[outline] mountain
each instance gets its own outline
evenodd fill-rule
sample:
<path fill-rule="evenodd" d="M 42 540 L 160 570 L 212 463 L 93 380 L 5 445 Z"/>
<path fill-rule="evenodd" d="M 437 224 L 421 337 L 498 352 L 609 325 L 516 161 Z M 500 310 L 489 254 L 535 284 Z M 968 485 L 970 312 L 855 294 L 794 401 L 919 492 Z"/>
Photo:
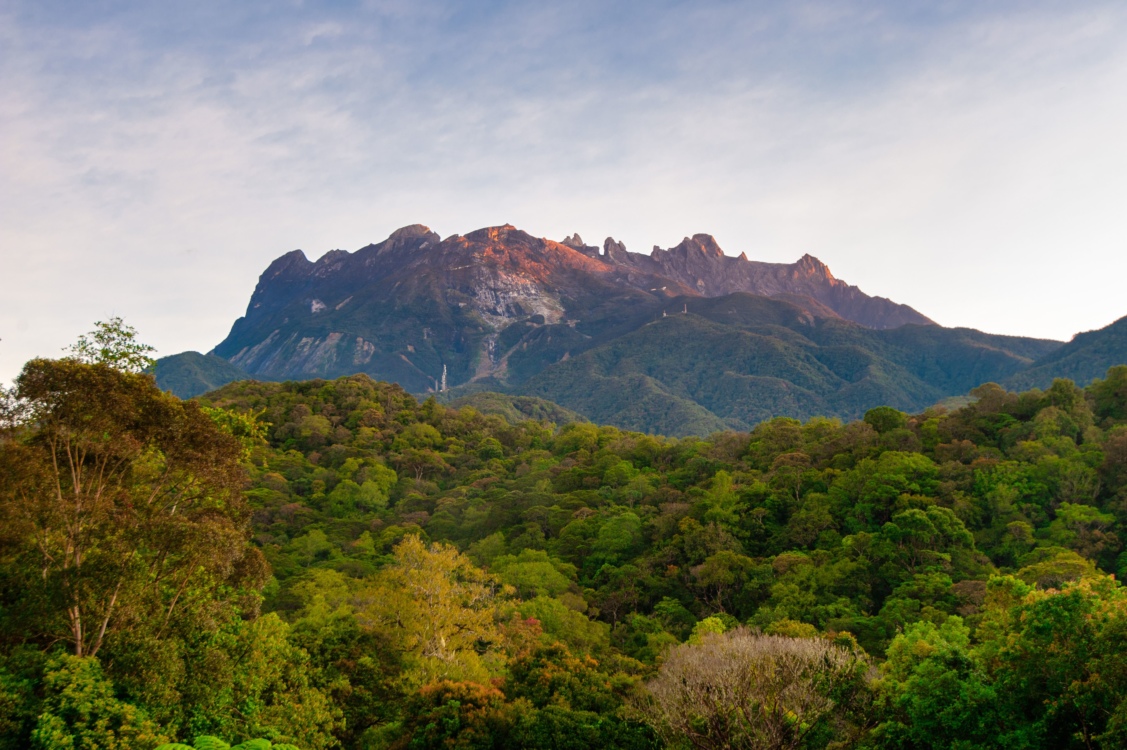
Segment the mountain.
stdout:
<path fill-rule="evenodd" d="M 158 385 L 162 390 L 170 391 L 181 398 L 187 399 L 216 389 L 230 382 L 250 378 L 249 374 L 219 356 L 191 351 L 158 359 L 152 371 Z"/>
<path fill-rule="evenodd" d="M 611 265 L 558 243 L 534 238 L 509 226 L 487 229 L 443 240 L 424 226 L 401 228 L 386 241 L 354 252 L 332 251 L 313 263 L 297 250 L 272 262 L 258 283 L 245 316 L 236 322 L 229 336 L 213 352 L 256 376 L 270 379 L 326 377 L 361 371 L 417 392 L 440 389 L 444 368 L 449 385 L 505 376 L 513 349 L 530 350 L 530 333 L 548 331 L 542 346 L 532 342 L 531 350 L 547 363 L 561 344 L 573 350 L 636 326 L 670 296 L 692 291 L 663 278 Z"/>
<path fill-rule="evenodd" d="M 508 225 L 442 239 L 421 224 L 397 230 L 385 241 L 354 252 L 332 251 L 313 263 L 299 250 L 273 261 L 261 277 L 245 314 L 213 352 L 259 378 L 332 377 L 358 371 L 400 383 L 414 392 L 440 389 L 444 367 L 448 385 L 492 379 L 502 382 L 520 381 L 560 358 L 570 356 L 636 328 L 664 311 L 672 297 L 714 297 L 742 291 L 786 300 L 817 317 L 838 317 L 878 329 L 932 321 L 910 308 L 868 295 L 834 278 L 825 265 L 808 256 L 793 264 L 761 263 L 725 256 L 711 237 L 699 234 L 666 251 L 656 248 L 650 256 L 631 253 L 608 237 L 602 253 L 573 236 L 561 243 L 533 237 Z"/>
<path fill-rule="evenodd" d="M 589 419 L 645 431 L 679 435 L 747 428 L 772 416 L 853 418 L 880 404 L 915 412 L 988 381 L 1006 381 L 1057 349 L 1060 342 L 990 335 L 967 329 L 945 329 L 906 305 L 871 296 L 834 277 L 827 266 L 808 254 L 792 264 L 765 263 L 725 255 L 711 236 L 699 234 L 648 255 L 633 253 L 609 237 L 600 250 L 574 235 L 560 242 L 535 237 L 506 224 L 444 239 L 423 225 L 412 225 L 355 252 L 331 251 L 314 262 L 297 250 L 273 261 L 259 279 L 245 314 L 211 354 L 234 365 L 243 377 L 270 380 L 329 378 L 356 373 L 396 382 L 413 393 L 441 392 L 445 400 L 470 396 L 508 416 L 523 413 L 510 398 L 531 397 L 553 403 L 534 408 L 567 421 L 567 409 Z M 480 396 L 482 391 L 503 392 L 505 396 Z"/>
<path fill-rule="evenodd" d="M 1038 359 L 1027 369 L 1006 380 L 1004 385 L 1016 390 L 1024 390 L 1032 388 L 1047 388 L 1055 378 L 1069 378 L 1081 386 L 1085 386 L 1097 378 L 1103 378 L 1110 367 L 1127 363 L 1127 316 L 1101 329 L 1076 334 L 1071 341 Z"/>

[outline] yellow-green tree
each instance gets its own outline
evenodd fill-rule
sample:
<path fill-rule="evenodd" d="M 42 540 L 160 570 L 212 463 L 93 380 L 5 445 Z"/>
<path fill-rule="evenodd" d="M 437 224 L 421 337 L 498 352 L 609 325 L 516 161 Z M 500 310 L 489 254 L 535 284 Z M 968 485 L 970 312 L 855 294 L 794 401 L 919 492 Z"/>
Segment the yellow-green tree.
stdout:
<path fill-rule="evenodd" d="M 426 544 L 416 536 L 406 536 L 394 549 L 394 562 L 383 570 L 356 595 L 356 611 L 362 626 L 386 633 L 405 655 L 408 665 L 406 675 L 409 685 L 418 686 L 440 679 L 485 681 L 490 676 L 492 656 L 500 639 L 495 620 L 496 605 L 502 590 L 496 580 L 475 566 L 454 547 L 443 544 Z"/>

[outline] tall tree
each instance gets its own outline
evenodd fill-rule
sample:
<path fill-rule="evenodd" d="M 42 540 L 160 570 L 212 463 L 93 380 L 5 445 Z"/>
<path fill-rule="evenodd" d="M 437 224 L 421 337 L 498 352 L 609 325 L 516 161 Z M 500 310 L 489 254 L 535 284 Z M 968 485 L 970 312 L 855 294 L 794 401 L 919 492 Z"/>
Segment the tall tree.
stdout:
<path fill-rule="evenodd" d="M 94 656 L 116 632 L 144 626 L 159 635 L 196 591 L 210 591 L 239 572 L 264 569 L 247 544 L 241 489 L 240 444 L 193 404 L 160 392 L 150 377 L 103 363 L 43 359 L 29 362 L 17 380 L 15 394 L 26 407 L 23 417 L 0 434 L 0 556 L 4 577 L 0 638 L 49 644 L 65 642 L 75 656 Z"/>
<path fill-rule="evenodd" d="M 477 568 L 454 547 L 443 544 L 427 545 L 416 536 L 408 535 L 394 548 L 394 562 L 382 571 L 372 584 L 359 592 L 355 601 L 358 617 L 364 627 L 386 634 L 404 652 L 409 665 L 406 679 L 419 685 L 442 679 L 486 681 L 490 675 L 485 657 L 501 639 L 495 624 L 495 609 L 500 586 L 495 579 Z"/>

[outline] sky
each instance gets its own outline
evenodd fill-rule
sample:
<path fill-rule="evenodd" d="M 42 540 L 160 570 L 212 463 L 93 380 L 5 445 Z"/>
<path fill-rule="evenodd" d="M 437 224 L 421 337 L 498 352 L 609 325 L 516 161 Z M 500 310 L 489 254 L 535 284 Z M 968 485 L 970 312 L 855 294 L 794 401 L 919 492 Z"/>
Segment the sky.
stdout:
<path fill-rule="evenodd" d="M 591 245 L 611 235 L 636 252 L 675 245 L 685 236 L 709 232 L 729 255 L 785 263 L 809 252 L 862 291 L 909 304 L 943 325 L 1062 340 L 1127 316 L 1127 44 L 1127 3 L 1095 1 L 984 0 L 781 2 L 582 0 L 531 2 L 376 0 L 361 2 L 142 2 L 0 0 L 0 381 L 8 382 L 32 356 L 55 356 L 96 322 L 119 314 L 162 354 L 209 350 L 226 336 L 270 260 L 297 248 L 313 259 L 332 249 L 356 250 L 408 224 L 425 223 L 444 237 L 504 223 L 556 240 L 577 231 Z"/>

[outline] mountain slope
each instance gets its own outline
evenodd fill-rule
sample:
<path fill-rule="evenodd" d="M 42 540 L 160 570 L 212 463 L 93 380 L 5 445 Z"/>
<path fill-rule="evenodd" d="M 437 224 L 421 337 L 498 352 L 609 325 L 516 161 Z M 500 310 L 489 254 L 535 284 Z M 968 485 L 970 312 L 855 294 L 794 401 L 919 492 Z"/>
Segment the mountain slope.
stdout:
<path fill-rule="evenodd" d="M 876 405 L 889 405 L 908 411 L 919 411 L 952 394 L 962 394 L 983 382 L 1004 380 L 1059 344 L 935 326 L 908 326 L 881 332 L 841 320 L 816 318 L 789 303 L 740 293 L 712 299 L 692 299 L 679 306 L 689 312 L 669 315 L 566 361 L 549 366 L 514 391 L 547 399 L 597 420 L 649 432 L 680 435 L 730 428 L 744 429 L 777 415 L 804 418 L 828 414 L 852 420 Z M 655 400 L 664 400 L 664 406 L 655 408 Z"/>
<path fill-rule="evenodd" d="M 1069 378 L 1081 386 L 1085 386 L 1097 378 L 1103 378 L 1110 367 L 1127 363 L 1127 316 L 1101 329 L 1077 334 L 1071 341 L 1035 361 L 1030 368 L 1009 378 L 1005 384 L 1012 389 L 1047 388 L 1054 378 Z"/>

